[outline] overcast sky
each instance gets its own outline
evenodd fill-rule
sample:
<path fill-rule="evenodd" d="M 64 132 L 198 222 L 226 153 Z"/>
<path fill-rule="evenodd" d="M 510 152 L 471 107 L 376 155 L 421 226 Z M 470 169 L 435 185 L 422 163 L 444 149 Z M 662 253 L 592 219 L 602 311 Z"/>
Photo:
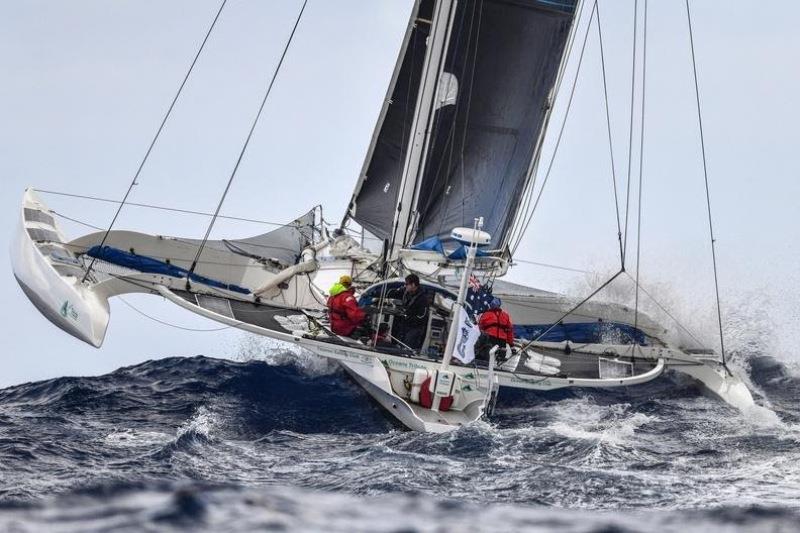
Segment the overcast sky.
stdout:
<path fill-rule="evenodd" d="M 19 214 L 19 202 L 25 186 L 121 199 L 220 2 L 216 1 L 1 1 L 0 29 L 0 181 L 1 186 L 0 243 L 8 250 Z M 800 239 L 800 163 L 797 156 L 800 118 L 800 34 L 796 30 L 800 4 L 793 1 L 772 2 L 769 9 L 754 9 L 752 1 L 691 0 L 725 316 L 744 317 L 742 329 L 772 328 L 781 358 L 798 357 L 785 340 L 799 333 Z M 222 213 L 276 222 L 287 222 L 316 204 L 323 204 L 328 221 L 340 219 L 357 178 L 394 64 L 412 2 L 408 0 L 311 0 Z M 214 209 L 302 2 L 230 0 L 132 195 L 132 201 L 205 211 Z M 642 276 L 678 305 L 686 318 L 705 313 L 713 302 L 707 220 L 684 0 L 651 1 L 649 12 L 642 233 Z M 519 251 L 517 258 L 605 272 L 615 269 L 616 231 L 597 33 L 591 31 L 574 101 L 543 201 Z M 25 298 L 14 280 L 8 260 L 0 263 L 4 344 L 0 386 L 54 376 L 95 374 L 156 357 L 199 354 L 235 356 L 241 336 L 233 331 L 188 333 L 154 323 L 115 300 L 105 345 L 98 351 L 52 327 Z M 615 161 L 623 194 L 627 166 L 633 0 L 600 1 Z M 207 219 L 132 208 L 124 209 L 116 228 L 179 236 L 202 236 Z M 580 291 L 587 283 L 583 275 L 521 264 L 512 271 L 511 280 L 550 289 Z M 56 212 L 100 226 L 108 225 L 114 208 L 105 204 L 43 195 Z M 155 297 L 130 296 L 125 300 L 162 320 L 194 328 L 212 328 L 216 325 L 171 307 Z M 218 222 L 214 236 L 243 237 L 269 230 L 264 225 Z M 560 98 L 544 152 L 547 160 L 565 106 Z M 69 238 L 90 230 L 63 220 Z M 564 87 L 569 88 L 575 63 L 571 61 Z"/>

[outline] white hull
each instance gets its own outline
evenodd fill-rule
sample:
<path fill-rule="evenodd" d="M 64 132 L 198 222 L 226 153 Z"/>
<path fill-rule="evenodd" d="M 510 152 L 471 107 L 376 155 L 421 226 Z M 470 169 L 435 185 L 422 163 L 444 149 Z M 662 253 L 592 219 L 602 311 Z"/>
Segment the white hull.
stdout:
<path fill-rule="evenodd" d="M 458 411 L 437 412 L 422 408 L 405 400 L 393 392 L 386 371 L 377 360 L 373 360 L 372 364 L 364 365 L 348 362 L 339 362 L 343 369 L 376 401 L 390 414 L 406 427 L 415 431 L 438 433 L 445 433 L 467 425 L 479 419 L 483 413 L 481 408 L 476 406 L 469 413 Z"/>
<path fill-rule="evenodd" d="M 373 398 L 404 425 L 415 430 L 438 432 L 455 429 L 482 417 L 492 375 L 499 386 L 543 391 L 567 387 L 611 388 L 643 384 L 657 378 L 668 368 L 697 379 L 711 394 L 742 410 L 754 404 L 748 388 L 711 356 L 691 354 L 667 347 L 603 344 L 573 345 L 567 342 L 534 342 L 535 354 L 522 354 L 523 360 L 513 368 L 488 369 L 472 366 L 451 366 L 457 383 L 453 410 L 437 412 L 410 401 L 403 384 L 419 368 L 433 376 L 441 363 L 434 358 L 377 349 L 325 332 L 310 333 L 309 327 L 317 325 L 324 314 L 324 296 L 318 285 L 351 269 L 356 259 L 338 256 L 330 250 L 336 246 L 317 246 L 306 266 L 317 266 L 312 273 L 288 277 L 252 257 L 227 251 L 221 244 L 208 252 L 211 259 L 204 267 L 202 280 L 156 271 L 144 272 L 99 260 L 90 278 L 82 283 L 88 260 L 72 250 L 84 251 L 99 243 L 102 234 L 92 234 L 68 243 L 43 204 L 32 191 L 26 191 L 20 225 L 12 251 L 14 273 L 27 296 L 48 319 L 68 333 L 98 348 L 102 344 L 109 318 L 108 297 L 131 292 L 155 293 L 194 313 L 247 332 L 299 345 L 318 355 L 338 361 Z M 111 232 L 106 243 L 125 249 L 136 249 L 136 257 L 166 258 L 170 267 L 187 267 L 197 247 L 191 241 L 129 232 Z M 525 316 L 545 322 L 565 305 L 564 300 L 540 293 L 549 305 L 538 305 Z M 269 287 L 261 297 L 240 291 L 241 287 Z M 525 366 L 521 363 L 535 357 L 556 365 Z M 602 365 L 630 370 L 614 376 Z M 507 302 L 524 301 L 527 295 L 508 295 Z M 362 266 L 375 259 L 359 252 Z M 622 308 L 618 320 L 626 319 Z"/>

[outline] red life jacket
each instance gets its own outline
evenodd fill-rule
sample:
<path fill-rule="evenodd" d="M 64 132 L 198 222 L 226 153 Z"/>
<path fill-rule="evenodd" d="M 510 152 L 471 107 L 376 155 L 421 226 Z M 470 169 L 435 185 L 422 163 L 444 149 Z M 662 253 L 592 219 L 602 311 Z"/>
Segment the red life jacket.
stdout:
<path fill-rule="evenodd" d="M 331 329 L 336 335 L 349 336 L 361 325 L 365 318 L 365 312 L 359 307 L 354 295 L 353 289 L 351 289 L 331 297 L 328 300 L 329 314 Z"/>
<path fill-rule="evenodd" d="M 510 317 L 506 312 L 499 308 L 497 309 L 491 309 L 481 314 L 479 321 L 479 327 L 482 332 L 487 335 L 501 340 L 511 344 L 514 342 L 513 327 Z"/>

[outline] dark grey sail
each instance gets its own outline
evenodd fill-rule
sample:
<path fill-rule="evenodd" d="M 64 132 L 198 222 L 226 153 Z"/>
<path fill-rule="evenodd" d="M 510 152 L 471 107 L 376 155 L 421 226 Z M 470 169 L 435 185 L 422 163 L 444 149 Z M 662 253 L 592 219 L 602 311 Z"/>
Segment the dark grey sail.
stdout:
<path fill-rule="evenodd" d="M 426 52 L 426 42 L 429 35 L 434 0 L 418 0 L 413 8 L 409 25 L 398 62 L 363 170 L 348 211 L 348 215 L 375 236 L 385 239 L 391 235 L 406 154 L 415 111 Z"/>
<path fill-rule="evenodd" d="M 451 31 L 444 70 L 440 78 L 424 168 L 417 181 L 416 232 L 407 234 L 414 243 L 433 236 L 446 237 L 453 227 L 472 226 L 474 217 L 485 217 L 485 230 L 492 234 L 495 246 L 505 245 L 526 188 L 542 129 L 546 125 L 550 94 L 555 84 L 575 14 L 576 0 L 477 0 L 458 3 Z"/>

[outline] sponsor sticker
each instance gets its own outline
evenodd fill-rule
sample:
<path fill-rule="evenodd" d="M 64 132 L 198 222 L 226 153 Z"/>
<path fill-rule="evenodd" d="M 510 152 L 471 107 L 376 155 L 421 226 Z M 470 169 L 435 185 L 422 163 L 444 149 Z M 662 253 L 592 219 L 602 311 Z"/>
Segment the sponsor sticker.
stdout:
<path fill-rule="evenodd" d="M 73 305 L 67 300 L 63 304 L 60 309 L 60 314 L 65 318 L 69 318 L 75 321 L 78 319 L 78 314 Z"/>

